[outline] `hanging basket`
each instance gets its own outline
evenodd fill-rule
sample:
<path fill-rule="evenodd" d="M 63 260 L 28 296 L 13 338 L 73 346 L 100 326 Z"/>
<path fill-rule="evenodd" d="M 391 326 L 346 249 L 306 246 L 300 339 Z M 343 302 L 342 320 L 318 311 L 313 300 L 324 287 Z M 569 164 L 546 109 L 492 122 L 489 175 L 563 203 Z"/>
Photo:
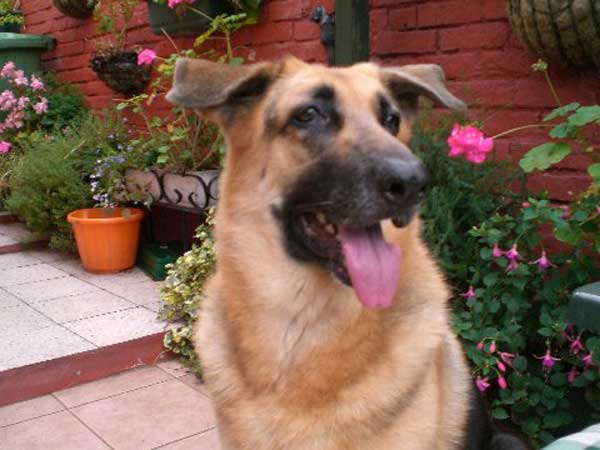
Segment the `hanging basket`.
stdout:
<path fill-rule="evenodd" d="M 148 64 L 138 65 L 137 60 L 138 55 L 136 51 L 106 55 L 96 55 L 90 61 L 91 67 L 105 84 L 113 90 L 122 94 L 129 96 L 141 93 L 151 81 L 152 65 Z"/>
<path fill-rule="evenodd" d="M 86 19 L 90 17 L 93 13 L 95 7 L 97 3 L 97 0 L 53 0 L 54 6 L 65 15 L 75 18 L 80 19 Z"/>
<path fill-rule="evenodd" d="M 520 39 L 533 53 L 550 62 L 564 66 L 570 66 L 578 68 L 600 67 L 600 2 L 587 0 L 508 0 L 507 5 L 509 19 L 513 29 Z"/>
<path fill-rule="evenodd" d="M 208 18 L 190 10 L 183 8 L 174 10 L 170 8 L 165 4 L 159 4 L 152 0 L 148 0 L 148 11 L 149 23 L 153 33 L 161 35 L 165 32 L 170 35 L 175 35 L 198 34 L 207 29 L 210 22 Z M 221 14 L 230 13 L 234 11 L 230 3 L 224 0 L 196 0 L 188 6 L 194 9 L 200 11 L 209 17 L 215 17 Z"/>

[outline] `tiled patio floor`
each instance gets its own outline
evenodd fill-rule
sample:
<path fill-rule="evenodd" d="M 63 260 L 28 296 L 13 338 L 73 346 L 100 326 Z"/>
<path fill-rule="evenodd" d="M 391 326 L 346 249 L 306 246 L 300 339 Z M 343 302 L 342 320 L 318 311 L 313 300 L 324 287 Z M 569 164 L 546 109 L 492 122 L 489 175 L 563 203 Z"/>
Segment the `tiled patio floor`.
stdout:
<path fill-rule="evenodd" d="M 213 410 L 200 382 L 175 361 L 169 361 L 153 366 L 145 366 L 117 375 L 33 399 L 0 408 L 0 450 L 148 450 L 153 449 L 176 450 L 220 450 Z"/>
<path fill-rule="evenodd" d="M 76 256 L 44 250 L 0 254 L 0 356 L 0 371 L 35 363 L 163 332 L 165 324 L 156 319 L 159 302 L 158 287 L 161 283 L 153 281 L 137 268 L 117 274 L 97 275 L 85 272 Z M 0 230 L 7 226 L 0 224 Z"/>

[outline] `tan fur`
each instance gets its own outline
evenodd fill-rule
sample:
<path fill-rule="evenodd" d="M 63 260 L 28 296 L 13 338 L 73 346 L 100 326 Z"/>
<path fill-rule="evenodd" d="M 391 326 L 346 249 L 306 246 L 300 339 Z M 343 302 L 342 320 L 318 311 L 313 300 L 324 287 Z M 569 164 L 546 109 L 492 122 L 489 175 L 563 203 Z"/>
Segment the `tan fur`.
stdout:
<path fill-rule="evenodd" d="M 320 266 L 298 263 L 282 248 L 283 236 L 271 213 L 271 205 L 279 204 L 286 191 L 312 158 L 293 135 L 264 138 L 264 115 L 271 114 L 276 121 L 314 86 L 325 81 L 334 86 L 348 123 L 331 144 L 342 155 L 357 136 L 386 140 L 385 134 L 373 133 L 377 121 L 366 106 L 382 88 L 380 68 L 369 63 L 344 69 L 330 69 L 289 60 L 277 66 L 265 66 L 259 70 L 277 71 L 277 80 L 262 99 L 230 123 L 211 105 L 203 112 L 221 123 L 227 134 L 229 149 L 221 184 L 216 233 L 218 264 L 214 277 L 209 282 L 194 341 L 205 370 L 206 385 L 216 406 L 223 450 L 395 450 L 459 450 L 464 431 L 471 382 L 461 349 L 449 326 L 447 286 L 419 236 L 419 220 L 400 230 L 385 222 L 384 238 L 402 248 L 403 264 L 393 307 L 378 312 L 362 308 L 353 290 L 341 284 Z M 174 89 L 184 89 L 188 79 L 196 78 L 198 87 L 204 75 L 189 68 Z M 412 111 L 405 110 L 399 138 L 408 142 Z M 429 87 L 431 70 L 420 76 L 418 67 L 411 72 Z M 267 104 L 276 105 L 273 111 L 264 110 Z"/>

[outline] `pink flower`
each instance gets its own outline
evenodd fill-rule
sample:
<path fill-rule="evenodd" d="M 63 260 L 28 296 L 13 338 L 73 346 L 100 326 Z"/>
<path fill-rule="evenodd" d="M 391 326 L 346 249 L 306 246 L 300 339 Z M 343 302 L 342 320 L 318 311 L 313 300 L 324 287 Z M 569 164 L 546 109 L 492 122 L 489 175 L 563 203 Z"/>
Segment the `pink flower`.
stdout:
<path fill-rule="evenodd" d="M 14 62 L 10 61 L 7 61 L 0 72 L 0 77 L 5 78 L 12 78 L 14 75 L 15 66 Z"/>
<path fill-rule="evenodd" d="M 30 100 L 28 97 L 24 96 L 23 97 L 19 97 L 17 103 L 17 108 L 18 110 L 22 110 L 26 108 L 30 101 Z"/>
<path fill-rule="evenodd" d="M 45 86 L 43 82 L 38 78 L 34 75 L 32 75 L 31 78 L 30 86 L 34 92 L 35 91 L 45 90 Z"/>
<path fill-rule="evenodd" d="M 513 244 L 513 246 L 509 250 L 505 252 L 505 255 L 508 259 L 513 260 L 517 260 L 519 255 L 517 248 L 517 244 Z"/>
<path fill-rule="evenodd" d="M 499 352 L 499 355 L 502 361 L 507 364 L 507 365 L 512 367 L 512 360 L 514 359 L 515 355 L 511 353 L 505 352 Z"/>
<path fill-rule="evenodd" d="M 490 385 L 488 381 L 488 377 L 482 378 L 478 375 L 475 382 L 477 387 L 480 391 L 482 393 L 486 391 L 489 387 Z"/>
<path fill-rule="evenodd" d="M 472 126 L 461 127 L 457 122 L 454 126 L 448 141 L 450 148 L 448 156 L 455 157 L 463 154 L 469 162 L 476 164 L 480 164 L 484 162 L 487 155 L 492 149 L 493 145 L 493 139 L 484 137 L 483 133 L 478 129 Z"/>
<path fill-rule="evenodd" d="M 14 82 L 16 86 L 28 86 L 29 83 L 27 77 L 25 77 L 23 70 L 18 70 L 14 72 Z"/>
<path fill-rule="evenodd" d="M 586 356 L 582 358 L 582 362 L 584 363 L 584 367 L 586 368 L 592 365 L 593 352 L 589 352 Z"/>
<path fill-rule="evenodd" d="M 507 387 L 507 383 L 505 379 L 502 375 L 498 375 L 498 379 L 497 380 L 499 387 L 503 390 L 505 390 Z"/>
<path fill-rule="evenodd" d="M 468 301 L 472 298 L 475 297 L 473 286 L 470 286 L 467 292 L 460 294 L 462 296 Z"/>
<path fill-rule="evenodd" d="M 527 201 L 525 201 L 522 203 L 522 207 L 525 209 L 529 208 L 530 206 L 531 208 L 531 204 Z"/>
<path fill-rule="evenodd" d="M 550 371 L 555 364 L 556 361 L 560 360 L 560 358 L 553 357 L 551 354 L 550 350 L 548 349 L 546 353 L 543 357 L 539 357 L 535 356 L 536 359 L 541 359 L 542 361 L 542 366 L 545 372 L 546 371 Z"/>
<path fill-rule="evenodd" d="M 536 260 L 529 263 L 530 264 L 536 264 L 541 271 L 545 270 L 549 268 L 550 267 L 554 266 L 549 260 L 546 255 L 546 251 L 542 251 L 540 258 Z"/>
<path fill-rule="evenodd" d="M 498 368 L 501 372 L 506 372 L 506 367 L 502 361 L 496 361 L 496 364 Z"/>
<path fill-rule="evenodd" d="M 48 102 L 47 98 L 43 97 L 41 97 L 39 102 L 33 105 L 34 110 L 38 115 L 42 114 L 48 110 Z"/>
<path fill-rule="evenodd" d="M 484 347 L 484 345 L 483 341 L 480 341 L 476 346 L 476 348 L 480 351 L 482 351 Z"/>
<path fill-rule="evenodd" d="M 0 154 L 5 154 L 7 153 L 11 150 L 12 144 L 6 141 L 1 141 L 0 144 Z"/>
<path fill-rule="evenodd" d="M 584 348 L 580 338 L 581 338 L 581 335 L 572 341 L 570 345 L 570 351 L 574 354 L 578 354 L 579 352 L 584 350 Z"/>
<path fill-rule="evenodd" d="M 517 260 L 515 260 L 511 259 L 508 266 L 507 265 L 506 271 L 509 272 L 514 270 L 518 267 L 518 263 Z"/>
<path fill-rule="evenodd" d="M 489 351 L 491 353 L 495 353 L 497 348 L 496 345 L 495 341 L 493 341 L 490 346 Z"/>
<path fill-rule="evenodd" d="M 176 8 L 178 6 L 183 3 L 187 3 L 190 4 L 194 2 L 196 0 L 168 0 L 168 7 L 172 9 Z"/>
<path fill-rule="evenodd" d="M 11 109 L 15 104 L 17 100 L 14 95 L 11 91 L 7 89 L 0 94 L 0 110 L 7 111 Z"/>
<path fill-rule="evenodd" d="M 503 256 L 505 252 L 500 249 L 497 243 L 495 244 L 494 245 L 492 251 L 492 255 L 494 258 L 498 258 Z"/>
<path fill-rule="evenodd" d="M 569 383 L 573 383 L 577 377 L 578 376 L 578 372 L 576 367 L 572 367 L 568 374 L 568 381 Z"/>
<path fill-rule="evenodd" d="M 564 220 L 565 219 L 569 218 L 571 214 L 571 210 L 569 205 L 564 205 L 562 206 L 563 212 L 561 216 Z"/>
<path fill-rule="evenodd" d="M 148 64 L 152 64 L 157 57 L 156 53 L 153 50 L 149 49 L 145 49 L 139 53 L 137 59 L 137 64 L 140 65 Z"/>

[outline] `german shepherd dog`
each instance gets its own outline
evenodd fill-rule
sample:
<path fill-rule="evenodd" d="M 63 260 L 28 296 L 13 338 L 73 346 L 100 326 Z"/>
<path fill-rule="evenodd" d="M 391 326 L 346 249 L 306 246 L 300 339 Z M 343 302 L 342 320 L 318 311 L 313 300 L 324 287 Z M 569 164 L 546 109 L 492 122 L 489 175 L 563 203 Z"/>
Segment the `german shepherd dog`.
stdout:
<path fill-rule="evenodd" d="M 448 108 L 463 108 L 464 104 L 447 90 L 442 69 L 435 65 L 411 65 L 387 69 L 367 62 L 346 68 L 328 68 L 291 59 L 243 66 L 224 65 L 202 60 L 181 59 L 177 62 L 173 86 L 167 97 L 173 103 L 196 110 L 220 125 L 227 139 L 228 151 L 221 180 L 215 233 L 218 258 L 216 271 L 208 285 L 194 341 L 204 367 L 206 385 L 214 401 L 223 450 L 440 450 L 525 449 L 515 438 L 495 431 L 473 390 L 474 384 L 460 346 L 449 325 L 448 288 L 419 235 L 419 220 L 415 217 L 428 179 L 424 166 L 407 147 L 419 97 L 423 95 Z"/>

